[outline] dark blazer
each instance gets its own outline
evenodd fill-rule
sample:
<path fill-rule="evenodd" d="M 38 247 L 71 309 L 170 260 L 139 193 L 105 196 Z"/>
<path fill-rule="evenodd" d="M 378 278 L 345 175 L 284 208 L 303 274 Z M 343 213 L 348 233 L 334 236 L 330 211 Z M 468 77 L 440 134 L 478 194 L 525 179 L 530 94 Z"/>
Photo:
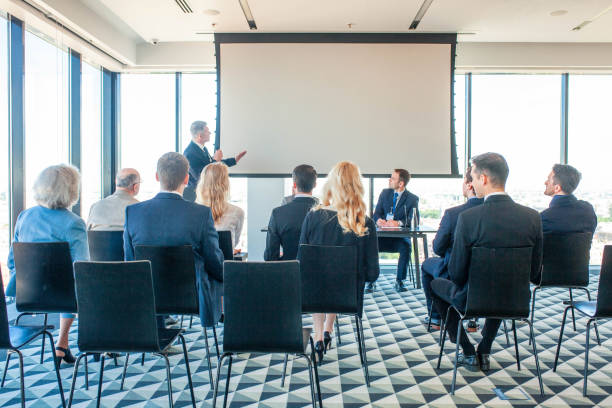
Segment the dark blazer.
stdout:
<path fill-rule="evenodd" d="M 438 230 L 432 244 L 434 252 L 444 260 L 434 265 L 436 270 L 432 271 L 434 277 L 444 277 L 448 276 L 447 271 L 448 264 L 450 260 L 454 239 L 455 230 L 459 215 L 464 211 L 468 209 L 482 204 L 484 200 L 481 198 L 471 197 L 464 204 L 450 208 L 445 211 L 440 223 Z"/>
<path fill-rule="evenodd" d="M 591 204 L 583 200 L 579 200 L 573 195 L 555 195 L 552 199 L 548 208 L 541 213 L 543 233 L 556 232 L 568 233 L 579 232 L 587 232 L 594 233 L 597 225 L 597 217 Z"/>
<path fill-rule="evenodd" d="M 204 149 L 200 148 L 197 144 L 191 141 L 184 151 L 183 154 L 187 159 L 189 163 L 189 180 L 188 187 L 195 189 L 199 180 L 201 172 L 205 166 L 213 162 L 213 159 L 205 146 Z M 221 161 L 228 166 L 234 166 L 236 162 L 235 158 L 228 158 Z"/>
<path fill-rule="evenodd" d="M 298 249 L 301 230 L 304 219 L 309 211 L 317 202 L 316 198 L 312 197 L 296 197 L 292 201 L 273 210 L 269 220 L 265 252 L 264 257 L 265 261 L 284 260 L 292 260 L 296 259 Z M 281 245 L 283 249 L 283 256 L 280 256 L 280 249 Z"/>
<path fill-rule="evenodd" d="M 215 229 L 211 211 L 208 207 L 183 200 L 178 194 L 161 192 L 152 199 L 126 207 L 124 237 L 124 244 L 125 260 L 134 260 L 134 249 L 136 245 L 163 245 L 167 246 L 192 245 L 194 255 L 199 297 L 201 322 L 205 326 L 210 326 L 218 322 L 221 315 L 221 297 L 223 293 L 223 255 L 219 247 L 218 235 Z"/>
<path fill-rule="evenodd" d="M 418 197 L 407 190 L 405 190 L 399 198 L 396 204 L 396 210 L 393 219 L 399 221 L 410 224 L 412 217 L 412 208 L 418 208 Z M 393 205 L 393 196 L 394 190 L 390 188 L 383 190 L 380 195 L 373 215 L 374 222 L 380 219 L 385 220 L 387 213 L 391 212 Z"/>
<path fill-rule="evenodd" d="M 532 247 L 532 258 L 530 278 L 534 278 L 539 275 L 542 258 L 542 233 L 541 220 L 538 212 L 530 208 L 517 204 L 508 195 L 494 195 L 487 198 L 483 204 L 464 211 L 459 216 L 457 224 L 451 258 L 448 267 L 450 277 L 456 286 L 452 288 L 451 297 L 454 305 L 464 308 L 467 300 L 468 280 L 471 252 L 472 247 L 498 248 L 503 247 Z"/>
<path fill-rule="evenodd" d="M 360 295 L 359 302 L 360 311 L 362 310 L 363 302 L 363 290 L 365 286 L 365 282 L 375 282 L 380 274 L 378 252 L 378 242 L 376 232 L 376 226 L 374 222 L 371 218 L 367 217 L 366 224 L 368 231 L 366 235 L 359 237 L 353 233 L 345 233 L 339 224 L 337 218 L 337 212 L 325 209 L 318 209 L 307 214 L 301 229 L 300 244 L 304 244 L 338 246 L 357 246 L 358 261 L 358 286 Z M 298 250 L 298 260 L 300 255 Z"/>

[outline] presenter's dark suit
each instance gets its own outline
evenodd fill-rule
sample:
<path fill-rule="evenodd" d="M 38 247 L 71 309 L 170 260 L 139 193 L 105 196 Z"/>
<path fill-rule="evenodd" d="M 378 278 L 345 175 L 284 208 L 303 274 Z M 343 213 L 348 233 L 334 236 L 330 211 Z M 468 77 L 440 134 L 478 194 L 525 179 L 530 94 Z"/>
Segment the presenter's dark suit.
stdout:
<path fill-rule="evenodd" d="M 398 197 L 394 212 L 393 209 L 393 196 L 395 191 L 390 188 L 383 190 L 379 197 L 373 216 L 375 223 L 379 219 L 386 220 L 387 213 L 393 212 L 393 220 L 400 221 L 405 225 L 410 226 L 412 218 L 412 208 L 418 209 L 418 197 L 406 190 Z M 400 281 L 405 279 L 407 275 L 407 269 L 411 251 L 411 242 L 410 238 L 379 238 L 378 243 L 380 252 L 398 252 L 399 256 L 396 280 Z"/>
<path fill-rule="evenodd" d="M 302 225 L 305 217 L 318 200 L 313 197 L 297 196 L 289 203 L 276 208 L 273 210 L 269 220 L 265 252 L 264 257 L 265 261 L 288 260 L 292 260 L 296 259 L 301 231 Z M 284 255 L 280 256 L 280 249 L 282 245 Z"/>
<path fill-rule="evenodd" d="M 202 148 L 192 141 L 191 141 L 184 151 L 183 154 L 187 159 L 189 163 L 189 181 L 184 193 L 184 199 L 188 201 L 195 201 L 196 195 L 195 191 L 200 177 L 200 175 L 205 166 L 213 162 L 213 159 L 206 147 Z M 230 167 L 236 164 L 235 158 L 228 158 L 221 161 L 224 163 Z"/>
<path fill-rule="evenodd" d="M 177 194 L 160 192 L 153 199 L 128 206 L 126 210 L 124 237 L 125 260 L 134 260 L 134 249 L 136 245 L 157 245 L 168 246 L 191 245 L 194 253 L 200 310 L 200 316 L 203 326 L 209 327 L 217 323 L 221 315 L 221 297 L 223 293 L 223 254 L 219 248 L 218 235 L 215 229 L 211 211 L 208 207 L 186 201 Z"/>
<path fill-rule="evenodd" d="M 440 257 L 432 257 L 425 260 L 422 265 L 422 283 L 424 292 L 426 296 L 428 311 L 431 306 L 431 281 L 436 278 L 449 278 L 447 266 L 450 260 L 454 239 L 455 230 L 459 216 L 463 211 L 482 204 L 483 198 L 471 197 L 464 204 L 447 209 L 442 217 L 438 231 L 433 241 L 433 251 Z M 432 310 L 432 318 L 440 318 L 436 310 Z"/>
<path fill-rule="evenodd" d="M 541 220 L 538 212 L 530 208 L 517 204 L 508 195 L 491 195 L 479 206 L 466 210 L 459 215 L 455 235 L 451 257 L 448 267 L 450 280 L 440 278 L 432 280 L 431 287 L 436 298 L 434 304 L 442 316 L 446 316 L 446 310 L 451 303 L 461 310 L 465 309 L 467 300 L 469 269 L 472 247 L 496 248 L 503 247 L 532 247 L 532 257 L 530 278 L 538 274 L 541 266 L 542 254 L 542 233 Z M 492 342 L 502 320 L 494 319 L 487 319 L 482 332 L 482 339 L 478 347 L 478 354 L 489 354 Z M 451 341 L 456 341 L 458 314 L 451 313 L 446 323 Z M 466 334 L 461 335 L 461 345 L 466 355 L 473 355 L 475 351 Z"/>
<path fill-rule="evenodd" d="M 366 217 L 366 226 L 369 230 L 365 235 L 360 237 L 351 232 L 345 233 L 338 222 L 336 211 L 324 209 L 317 210 L 308 212 L 303 222 L 299 243 L 303 244 L 337 246 L 354 246 L 357 248 L 358 282 L 358 302 L 359 310 L 362 311 L 363 307 L 363 298 L 365 282 L 375 282 L 379 275 L 378 244 L 377 239 L 375 222 L 370 218 Z M 299 248 L 297 258 L 300 259 Z"/>
<path fill-rule="evenodd" d="M 556 232 L 568 233 L 581 232 L 587 232 L 594 233 L 597 225 L 597 217 L 591 204 L 583 200 L 579 200 L 573 195 L 555 195 L 552 199 L 548 208 L 541 213 L 543 233 Z"/>

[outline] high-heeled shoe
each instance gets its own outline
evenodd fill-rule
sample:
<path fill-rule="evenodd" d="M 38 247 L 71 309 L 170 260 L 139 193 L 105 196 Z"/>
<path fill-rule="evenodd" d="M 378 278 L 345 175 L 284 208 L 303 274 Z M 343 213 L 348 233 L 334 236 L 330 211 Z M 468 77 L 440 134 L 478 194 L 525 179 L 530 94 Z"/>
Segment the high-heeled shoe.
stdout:
<path fill-rule="evenodd" d="M 317 341 L 315 345 L 315 352 L 317 356 L 317 361 L 319 366 L 321 366 L 323 358 L 324 350 L 324 345 L 323 341 Z"/>
<path fill-rule="evenodd" d="M 324 351 L 325 355 L 327 351 L 329 349 L 331 349 L 331 345 L 332 341 L 331 333 L 327 331 L 325 331 L 324 334 Z"/>
<path fill-rule="evenodd" d="M 64 353 L 64 355 L 62 356 L 55 356 L 55 359 L 58 365 L 60 365 L 62 360 L 69 364 L 74 364 L 76 360 L 76 359 L 72 354 L 70 350 L 70 348 L 65 348 L 57 346 L 54 348 Z"/>

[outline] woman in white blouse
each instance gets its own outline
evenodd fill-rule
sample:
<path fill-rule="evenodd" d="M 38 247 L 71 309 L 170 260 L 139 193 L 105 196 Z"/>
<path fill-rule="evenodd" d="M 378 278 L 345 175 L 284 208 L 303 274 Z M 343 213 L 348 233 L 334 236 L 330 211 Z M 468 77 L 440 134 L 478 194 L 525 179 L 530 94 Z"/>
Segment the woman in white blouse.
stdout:
<path fill-rule="evenodd" d="M 229 181 L 228 166 L 221 162 L 215 162 L 206 166 L 202 171 L 197 187 L 197 197 L 196 202 L 210 207 L 215 225 L 216 231 L 228 230 L 231 232 L 233 249 L 239 242 L 244 220 L 244 211 L 240 208 L 229 203 Z"/>

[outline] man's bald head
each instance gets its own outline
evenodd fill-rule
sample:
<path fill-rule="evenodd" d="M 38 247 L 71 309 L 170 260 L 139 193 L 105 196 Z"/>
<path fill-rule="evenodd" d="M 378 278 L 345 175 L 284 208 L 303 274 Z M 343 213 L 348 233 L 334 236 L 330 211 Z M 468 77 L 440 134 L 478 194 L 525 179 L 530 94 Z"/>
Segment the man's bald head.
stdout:
<path fill-rule="evenodd" d="M 125 191 L 134 196 L 138 194 L 141 180 L 139 172 L 135 169 L 131 168 L 123 168 L 117 173 L 116 178 L 116 186 L 117 190 L 121 190 Z"/>

